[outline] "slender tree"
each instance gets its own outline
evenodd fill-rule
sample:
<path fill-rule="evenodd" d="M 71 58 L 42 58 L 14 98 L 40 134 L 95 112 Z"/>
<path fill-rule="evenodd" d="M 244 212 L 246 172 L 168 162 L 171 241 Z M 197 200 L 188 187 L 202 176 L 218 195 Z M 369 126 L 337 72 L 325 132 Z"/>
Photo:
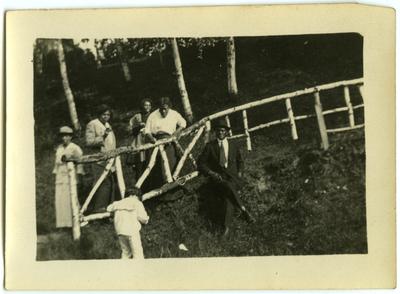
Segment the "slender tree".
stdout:
<path fill-rule="evenodd" d="M 236 74 L 235 53 L 235 46 L 234 39 L 233 37 L 229 37 L 227 41 L 227 74 L 228 88 L 228 92 L 231 97 L 235 97 L 238 93 L 238 89 L 236 79 Z"/>
<path fill-rule="evenodd" d="M 190 102 L 186 88 L 184 78 L 181 61 L 177 42 L 175 38 L 172 38 L 171 41 L 173 56 L 175 67 L 178 86 L 180 94 L 184 112 L 187 119 L 190 123 L 192 123 L 194 118 L 193 115 Z"/>
<path fill-rule="evenodd" d="M 102 66 L 102 60 L 104 60 L 105 59 L 103 50 L 101 44 L 102 46 L 102 42 L 99 40 L 95 39 L 94 42 L 95 46 L 94 44 L 95 49 L 93 54 L 94 54 L 96 61 L 97 68 L 101 68 Z"/>
<path fill-rule="evenodd" d="M 68 103 L 71 120 L 73 126 L 78 132 L 80 129 L 80 124 L 79 122 L 73 95 L 69 82 L 67 72 L 67 68 L 65 60 L 64 48 L 63 47 L 62 41 L 60 38 L 58 41 L 58 61 L 59 59 L 61 77 L 65 95 Z"/>

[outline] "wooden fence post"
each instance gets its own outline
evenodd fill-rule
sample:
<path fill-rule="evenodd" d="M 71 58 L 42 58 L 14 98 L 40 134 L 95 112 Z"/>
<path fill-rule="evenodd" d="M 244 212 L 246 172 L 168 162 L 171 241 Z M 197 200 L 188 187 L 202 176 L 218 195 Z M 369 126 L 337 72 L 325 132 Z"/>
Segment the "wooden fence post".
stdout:
<path fill-rule="evenodd" d="M 355 125 L 354 117 L 354 113 L 352 105 L 350 98 L 349 86 L 344 86 L 344 94 L 345 100 L 348 110 L 349 121 L 350 127 L 354 127 Z"/>
<path fill-rule="evenodd" d="M 103 172 L 93 187 L 83 205 L 80 211 L 80 213 L 81 213 L 85 212 L 89 204 L 95 193 L 108 174 L 111 168 L 115 161 L 115 158 L 111 158 L 108 162 Z"/>
<path fill-rule="evenodd" d="M 173 178 L 175 181 L 178 177 L 181 170 L 183 166 L 185 161 L 190 154 L 191 151 L 200 137 L 203 132 L 205 128 L 205 126 L 202 126 L 197 132 L 187 147 L 177 165 L 175 171 L 173 175 Z"/>
<path fill-rule="evenodd" d="M 288 114 L 289 121 L 290 123 L 292 136 L 293 140 L 297 140 L 298 138 L 298 137 L 295 120 L 291 104 L 290 98 L 286 98 L 288 99 L 285 99 L 285 103 Z"/>
<path fill-rule="evenodd" d="M 72 212 L 72 231 L 73 239 L 75 240 L 79 240 L 81 235 L 80 228 L 80 219 L 79 204 L 77 192 L 77 186 L 76 173 L 75 166 L 73 162 L 68 162 L 67 165 L 69 177 L 70 191 L 70 197 Z"/>
<path fill-rule="evenodd" d="M 243 110 L 242 113 L 244 129 L 245 133 L 246 139 L 247 150 L 250 151 L 252 150 L 251 140 L 250 135 L 248 129 L 249 129 L 248 126 L 247 111 L 245 110 Z"/>
<path fill-rule="evenodd" d="M 163 145 L 159 145 L 160 154 L 161 154 L 162 167 L 165 179 L 169 183 L 173 182 L 173 180 L 169 164 L 169 161 Z"/>
<path fill-rule="evenodd" d="M 148 165 L 140 177 L 137 181 L 135 185 L 135 187 L 140 188 L 147 177 L 151 171 L 155 164 L 155 163 L 159 149 L 159 147 L 155 147 L 152 152 L 152 153 L 150 157 L 149 163 Z"/>
<path fill-rule="evenodd" d="M 230 128 L 228 132 L 229 136 L 232 136 L 232 132 L 230 120 L 228 115 L 226 115 L 225 118 L 226 123 L 229 128 Z"/>
<path fill-rule="evenodd" d="M 210 140 L 211 124 L 210 120 L 208 120 L 207 122 L 206 120 L 205 127 L 205 132 L 204 139 L 204 143 L 208 143 Z"/>
<path fill-rule="evenodd" d="M 123 175 L 122 166 L 120 158 L 120 156 L 118 156 L 116 157 L 115 166 L 116 172 L 118 184 L 119 190 L 120 190 L 121 198 L 124 198 L 125 196 L 126 185 L 125 184 Z"/>
<path fill-rule="evenodd" d="M 185 152 L 181 145 L 180 144 L 177 140 L 174 140 L 174 142 L 176 145 L 178 151 L 180 152 L 181 156 L 183 156 L 184 152 Z M 197 165 L 196 161 L 191 153 L 190 152 L 188 156 L 194 168 L 197 169 Z"/>
<path fill-rule="evenodd" d="M 364 98 L 364 85 L 359 85 L 358 88 L 359 91 L 361 96 L 362 100 L 365 101 Z"/>
<path fill-rule="evenodd" d="M 319 92 L 318 91 L 314 93 L 315 105 L 314 103 L 315 109 L 319 130 L 322 142 L 322 148 L 326 151 L 329 147 L 328 135 L 327 132 L 324 118 L 323 114 L 322 105 L 321 105 Z"/>

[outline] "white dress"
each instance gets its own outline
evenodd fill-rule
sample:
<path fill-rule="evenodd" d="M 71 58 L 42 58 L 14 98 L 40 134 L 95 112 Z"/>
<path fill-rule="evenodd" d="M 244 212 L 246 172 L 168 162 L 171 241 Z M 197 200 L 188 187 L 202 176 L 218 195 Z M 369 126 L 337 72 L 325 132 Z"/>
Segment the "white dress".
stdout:
<path fill-rule="evenodd" d="M 55 203 L 56 225 L 57 228 L 66 227 L 72 227 L 72 212 L 70 194 L 69 180 L 67 164 L 61 160 L 62 156 L 64 155 L 68 156 L 79 157 L 83 155 L 81 148 L 77 145 L 73 143 L 69 143 L 66 147 L 62 144 L 58 146 L 56 150 L 55 161 L 55 165 L 53 170 L 53 174 L 55 174 Z M 76 170 L 77 174 L 84 174 L 83 167 L 78 164 Z"/>

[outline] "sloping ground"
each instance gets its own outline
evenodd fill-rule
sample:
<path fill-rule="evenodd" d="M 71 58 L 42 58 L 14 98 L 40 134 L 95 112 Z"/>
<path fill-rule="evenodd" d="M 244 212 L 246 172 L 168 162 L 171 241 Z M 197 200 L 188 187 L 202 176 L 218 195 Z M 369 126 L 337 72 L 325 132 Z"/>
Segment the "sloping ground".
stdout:
<path fill-rule="evenodd" d="M 142 228 L 141 234 L 146 258 L 269 255 L 340 254 L 367 253 L 367 245 L 365 195 L 365 164 L 364 131 L 360 130 L 330 136 L 331 146 L 327 152 L 319 150 L 318 136 L 302 137 L 295 143 L 287 136 L 288 130 L 284 129 L 285 137 L 276 129 L 273 138 L 267 130 L 253 137 L 253 151 L 246 154 L 246 184 L 241 198 L 258 221 L 250 225 L 240 218 L 235 219 L 232 233 L 225 238 L 221 238 L 215 221 L 219 219 L 214 205 L 210 210 L 205 199 L 207 192 L 204 187 L 204 177 L 199 177 L 187 186 L 187 191 L 179 190 L 144 203 L 150 215 L 150 223 Z M 95 259 L 118 258 L 120 253 L 112 224 L 108 220 L 94 223 L 82 229 L 81 242 L 73 242 L 69 231 L 62 231 L 57 234 L 50 234 L 54 221 L 53 192 L 47 183 L 49 177 L 43 171 L 50 170 L 51 160 L 38 162 L 37 185 L 38 191 L 37 202 L 38 224 L 38 233 L 48 235 L 39 237 L 37 260 L 72 259 Z M 180 250 L 178 246 L 183 243 L 189 251 Z"/>

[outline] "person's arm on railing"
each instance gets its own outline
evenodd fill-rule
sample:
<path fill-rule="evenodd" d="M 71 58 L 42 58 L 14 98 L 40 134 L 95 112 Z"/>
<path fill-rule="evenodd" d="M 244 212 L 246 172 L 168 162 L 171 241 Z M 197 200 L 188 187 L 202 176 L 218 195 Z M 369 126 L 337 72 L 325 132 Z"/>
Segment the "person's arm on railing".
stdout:
<path fill-rule="evenodd" d="M 83 181 L 83 175 L 85 174 L 84 169 L 82 164 L 77 164 L 76 166 L 77 180 L 77 184 L 81 184 Z M 82 150 L 77 144 L 75 149 L 74 147 L 74 149 L 72 153 L 72 158 L 79 159 L 83 154 Z"/>
<path fill-rule="evenodd" d="M 151 133 L 145 133 L 146 139 L 151 143 L 156 143 L 157 140 L 156 139 Z"/>
<path fill-rule="evenodd" d="M 177 118 L 177 123 L 175 132 L 171 135 L 175 135 L 179 134 L 180 131 L 186 128 L 187 124 L 186 120 L 185 120 L 179 112 L 176 112 Z"/>

